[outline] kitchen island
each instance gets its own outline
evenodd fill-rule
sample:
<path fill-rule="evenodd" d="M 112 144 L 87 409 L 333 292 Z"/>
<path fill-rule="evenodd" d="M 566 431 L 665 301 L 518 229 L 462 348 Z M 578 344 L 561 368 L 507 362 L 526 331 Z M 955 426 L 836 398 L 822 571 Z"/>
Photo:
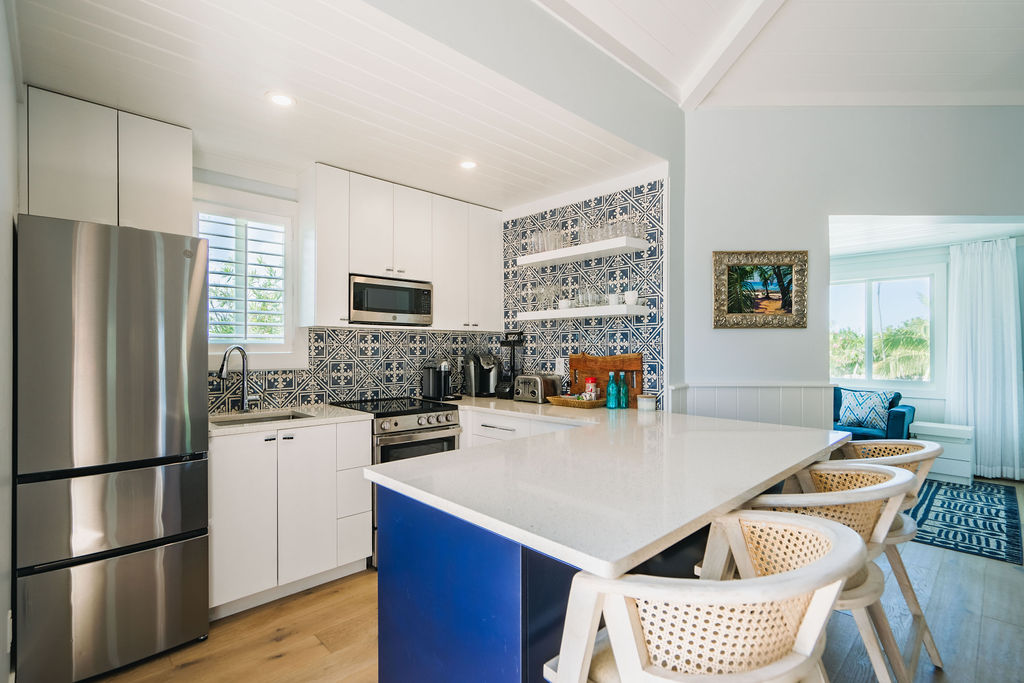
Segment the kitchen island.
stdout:
<path fill-rule="evenodd" d="M 366 477 L 378 485 L 379 676 L 381 681 L 540 681 L 543 662 L 557 653 L 571 576 L 581 569 L 605 577 L 619 576 L 697 531 L 716 517 L 829 453 L 850 437 L 847 433 L 656 412 L 579 410 L 582 427 L 366 468 Z M 500 411 L 502 407 L 554 418 L 576 412 L 571 409 L 493 401 L 464 407 Z"/>

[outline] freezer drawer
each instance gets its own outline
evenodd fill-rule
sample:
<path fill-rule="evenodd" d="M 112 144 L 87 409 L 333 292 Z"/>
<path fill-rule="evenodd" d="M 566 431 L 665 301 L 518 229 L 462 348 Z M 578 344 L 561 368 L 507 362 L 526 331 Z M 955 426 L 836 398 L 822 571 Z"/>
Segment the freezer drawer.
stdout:
<path fill-rule="evenodd" d="M 17 578 L 17 679 L 26 683 L 76 681 L 119 667 L 208 634 L 208 547 L 206 535 L 192 539 L 74 567 Z"/>
<path fill-rule="evenodd" d="M 17 485 L 17 567 L 25 568 L 119 548 L 191 531 L 206 529 L 208 522 L 207 460 L 199 460 L 185 463 Z"/>

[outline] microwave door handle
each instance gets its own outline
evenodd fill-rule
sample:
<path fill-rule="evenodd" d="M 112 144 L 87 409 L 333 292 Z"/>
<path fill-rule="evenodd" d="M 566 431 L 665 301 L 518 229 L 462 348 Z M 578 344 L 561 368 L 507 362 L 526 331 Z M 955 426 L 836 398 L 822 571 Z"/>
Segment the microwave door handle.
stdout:
<path fill-rule="evenodd" d="M 442 438 L 446 438 L 460 434 L 462 430 L 461 427 L 454 427 L 450 429 L 426 431 L 413 434 L 399 434 L 375 437 L 375 442 L 377 446 L 383 446 L 392 445 L 396 443 L 411 443 L 421 441 L 432 440 Z"/>

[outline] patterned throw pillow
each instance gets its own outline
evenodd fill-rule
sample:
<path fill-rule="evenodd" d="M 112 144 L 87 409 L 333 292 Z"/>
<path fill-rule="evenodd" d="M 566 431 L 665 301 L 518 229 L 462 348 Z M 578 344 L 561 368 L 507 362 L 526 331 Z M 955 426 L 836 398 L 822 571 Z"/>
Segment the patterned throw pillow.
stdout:
<path fill-rule="evenodd" d="M 842 390 L 839 425 L 885 430 L 887 425 L 889 405 L 896 392 L 863 392 Z"/>

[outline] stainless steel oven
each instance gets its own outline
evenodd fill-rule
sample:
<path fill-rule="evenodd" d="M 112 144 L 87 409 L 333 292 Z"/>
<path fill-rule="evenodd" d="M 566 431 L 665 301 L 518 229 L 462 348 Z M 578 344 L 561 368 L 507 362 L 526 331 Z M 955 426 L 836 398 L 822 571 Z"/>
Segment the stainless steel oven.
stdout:
<path fill-rule="evenodd" d="M 389 278 L 383 278 L 352 274 L 350 278 L 349 288 L 350 298 L 349 322 L 354 323 L 417 325 L 428 326 L 432 324 L 432 310 L 433 298 L 432 285 L 427 282 Z"/>
<path fill-rule="evenodd" d="M 454 425 L 426 429 L 417 431 L 375 435 L 373 441 L 373 464 L 377 464 L 459 449 L 459 440 L 462 430 L 460 426 Z"/>

